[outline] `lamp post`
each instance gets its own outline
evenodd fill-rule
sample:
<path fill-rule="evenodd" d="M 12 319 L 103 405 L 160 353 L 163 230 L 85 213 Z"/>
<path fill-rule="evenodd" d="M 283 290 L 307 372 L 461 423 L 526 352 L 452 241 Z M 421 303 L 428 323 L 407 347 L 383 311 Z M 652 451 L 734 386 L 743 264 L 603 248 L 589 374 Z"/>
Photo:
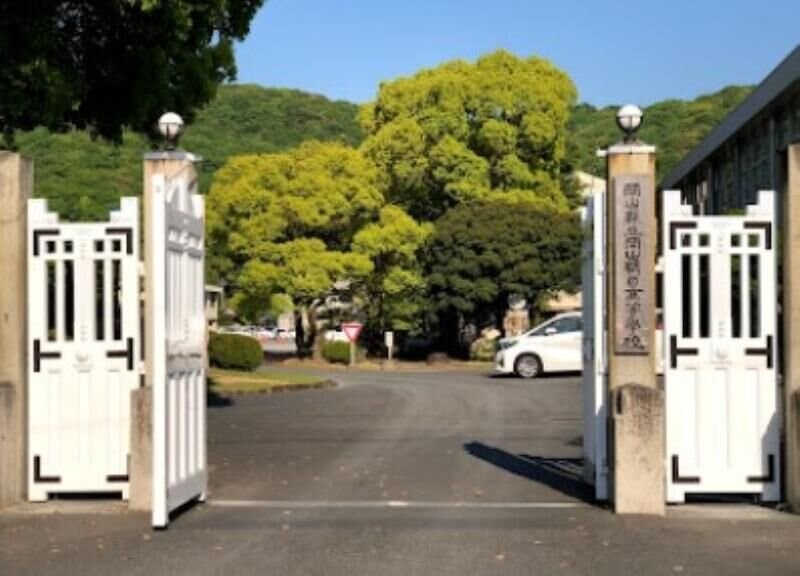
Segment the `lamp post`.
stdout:
<path fill-rule="evenodd" d="M 182 118 L 177 114 L 173 112 L 167 112 L 160 117 L 158 121 L 158 128 L 165 140 L 165 148 L 168 150 L 174 150 L 182 132 L 184 125 Z"/>
<path fill-rule="evenodd" d="M 616 116 L 616 121 L 619 128 L 625 133 L 624 143 L 633 143 L 636 141 L 635 136 L 643 121 L 643 112 L 637 105 L 628 104 L 620 108 Z"/>

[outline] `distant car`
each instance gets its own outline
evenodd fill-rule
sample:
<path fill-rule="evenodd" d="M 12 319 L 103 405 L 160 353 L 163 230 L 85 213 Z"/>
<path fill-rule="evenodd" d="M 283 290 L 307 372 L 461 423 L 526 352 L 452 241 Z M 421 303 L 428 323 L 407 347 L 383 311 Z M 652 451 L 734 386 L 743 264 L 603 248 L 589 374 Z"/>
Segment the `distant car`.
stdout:
<path fill-rule="evenodd" d="M 499 341 L 499 348 L 495 360 L 495 371 L 501 373 L 514 373 L 524 378 L 533 378 L 545 372 L 567 372 L 580 371 L 582 367 L 582 317 L 580 312 L 561 314 L 539 325 L 528 332 L 516 338 L 504 338 Z"/>
<path fill-rule="evenodd" d="M 341 328 L 341 325 L 336 327 L 325 331 L 324 336 L 324 340 L 327 342 L 350 342 L 347 336 Z"/>
<path fill-rule="evenodd" d="M 282 328 L 278 328 L 275 332 L 275 338 L 280 339 L 295 339 L 295 330 L 289 330 Z"/>

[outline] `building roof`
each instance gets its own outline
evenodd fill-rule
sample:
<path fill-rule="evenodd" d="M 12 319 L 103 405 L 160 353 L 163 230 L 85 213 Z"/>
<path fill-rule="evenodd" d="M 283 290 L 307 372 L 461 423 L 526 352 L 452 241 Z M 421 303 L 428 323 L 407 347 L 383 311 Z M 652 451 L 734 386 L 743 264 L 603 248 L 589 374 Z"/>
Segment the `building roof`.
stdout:
<path fill-rule="evenodd" d="M 800 81 L 800 44 L 758 85 L 758 86 L 746 99 L 718 124 L 702 142 L 684 157 L 678 165 L 662 180 L 661 186 L 664 190 L 673 187 L 686 177 L 689 173 L 709 157 L 772 102 L 786 91 L 794 83 Z"/>

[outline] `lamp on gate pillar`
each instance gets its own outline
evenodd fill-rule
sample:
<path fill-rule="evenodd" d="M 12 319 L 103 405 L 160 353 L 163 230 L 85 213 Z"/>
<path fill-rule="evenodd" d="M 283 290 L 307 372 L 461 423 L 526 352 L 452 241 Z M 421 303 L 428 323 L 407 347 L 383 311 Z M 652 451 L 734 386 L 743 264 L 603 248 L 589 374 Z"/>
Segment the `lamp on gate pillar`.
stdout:
<path fill-rule="evenodd" d="M 158 127 L 159 131 L 165 139 L 165 148 L 168 150 L 174 150 L 181 135 L 184 123 L 181 117 L 177 114 L 173 112 L 167 112 L 160 117 L 158 121 Z"/>
<path fill-rule="evenodd" d="M 623 141 L 610 147 L 604 152 L 607 162 L 607 253 L 606 298 L 608 345 L 608 405 L 611 420 L 609 446 L 610 496 L 618 513 L 664 514 L 663 391 L 659 389 L 656 378 L 655 319 L 656 255 L 655 148 L 639 141 L 635 136 L 643 121 L 642 109 L 634 105 L 625 105 L 618 112 L 615 121 L 624 134 Z"/>
<path fill-rule="evenodd" d="M 635 134 L 641 126 L 643 119 L 643 112 L 638 106 L 630 104 L 620 108 L 616 116 L 617 125 L 625 134 L 625 142 L 630 143 L 635 142 Z"/>

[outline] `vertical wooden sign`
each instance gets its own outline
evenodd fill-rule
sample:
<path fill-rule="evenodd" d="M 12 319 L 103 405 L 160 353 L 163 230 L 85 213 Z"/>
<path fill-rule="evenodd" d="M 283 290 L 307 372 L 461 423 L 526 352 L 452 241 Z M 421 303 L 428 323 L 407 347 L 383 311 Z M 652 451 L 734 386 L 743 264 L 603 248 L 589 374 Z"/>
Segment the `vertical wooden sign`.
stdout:
<path fill-rule="evenodd" d="M 615 216 L 613 246 L 614 268 L 614 320 L 615 331 L 614 352 L 619 355 L 649 355 L 651 320 L 647 311 L 652 309 L 654 290 L 653 263 L 646 260 L 654 254 L 655 246 L 649 246 L 655 236 L 649 228 L 654 225 L 653 210 L 653 192 L 650 185 L 650 179 L 645 175 L 624 175 L 613 178 L 614 212 Z"/>

